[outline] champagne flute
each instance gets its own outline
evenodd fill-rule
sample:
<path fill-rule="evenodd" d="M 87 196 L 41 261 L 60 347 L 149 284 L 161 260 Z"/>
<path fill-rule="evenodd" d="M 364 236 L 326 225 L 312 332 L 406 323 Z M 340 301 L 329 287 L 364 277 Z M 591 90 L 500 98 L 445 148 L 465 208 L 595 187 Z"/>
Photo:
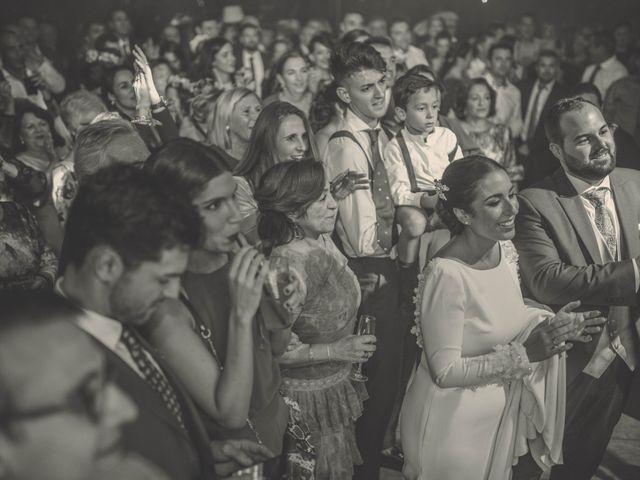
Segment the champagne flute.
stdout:
<path fill-rule="evenodd" d="M 375 335 L 375 330 L 376 318 L 371 315 L 366 315 L 364 314 L 359 317 L 356 329 L 355 334 L 360 336 L 363 335 Z M 358 363 L 350 376 L 352 380 L 360 382 L 366 382 L 368 379 L 368 377 L 362 373 L 362 363 Z"/>

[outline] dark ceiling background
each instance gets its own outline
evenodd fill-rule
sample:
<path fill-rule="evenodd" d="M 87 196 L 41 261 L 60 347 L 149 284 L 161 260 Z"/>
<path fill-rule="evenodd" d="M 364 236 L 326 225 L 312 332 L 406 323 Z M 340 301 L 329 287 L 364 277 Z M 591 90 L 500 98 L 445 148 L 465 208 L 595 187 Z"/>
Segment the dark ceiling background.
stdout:
<path fill-rule="evenodd" d="M 219 11 L 223 4 L 238 3 L 245 5 L 245 12 L 261 12 L 263 18 L 272 19 L 293 15 L 303 19 L 312 16 L 330 16 L 335 22 L 342 11 L 353 9 L 360 10 L 367 16 L 377 13 L 389 18 L 405 14 L 416 21 L 442 9 L 457 11 L 461 18 L 461 32 L 470 34 L 482 29 L 492 20 L 511 21 L 527 10 L 535 13 L 542 20 L 550 20 L 564 28 L 570 28 L 576 25 L 589 24 L 609 27 L 621 20 L 631 21 L 637 28 L 640 23 L 640 0 L 489 0 L 484 4 L 479 0 L 239 0 L 235 1 L 213 0 L 200 0 L 210 9 Z M 201 10 L 196 0 L 0 0 L 0 18 L 3 22 L 25 13 L 31 13 L 65 27 L 63 33 L 69 34 L 88 19 L 102 17 L 114 6 L 125 6 L 132 14 L 138 25 L 149 26 L 151 20 L 169 15 L 179 10 L 195 13 Z"/>

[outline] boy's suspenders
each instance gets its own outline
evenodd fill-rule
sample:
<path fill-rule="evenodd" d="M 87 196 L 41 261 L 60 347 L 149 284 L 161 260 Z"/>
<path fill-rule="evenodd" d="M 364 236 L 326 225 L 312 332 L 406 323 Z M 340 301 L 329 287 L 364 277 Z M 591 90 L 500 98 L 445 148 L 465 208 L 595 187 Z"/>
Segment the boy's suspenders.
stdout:
<path fill-rule="evenodd" d="M 457 135 L 456 137 L 456 141 L 455 145 L 453 149 L 448 155 L 449 163 L 450 163 L 455 160 L 455 156 L 457 152 L 459 145 L 458 146 Z"/>
<path fill-rule="evenodd" d="M 401 130 L 396 136 L 401 152 L 403 159 L 408 175 L 410 183 L 412 193 L 417 193 L 425 190 L 418 189 L 415 171 L 411 162 L 411 157 L 408 148 L 407 144 L 402 134 Z M 454 159 L 458 148 L 457 138 L 455 145 L 452 151 L 448 155 L 448 159 L 450 164 Z"/>
<path fill-rule="evenodd" d="M 402 156 L 408 175 L 410 183 L 412 193 L 416 193 L 421 192 L 417 185 L 416 175 L 412 164 L 410 155 L 407 144 L 402 134 L 402 131 L 399 131 L 396 137 L 401 151 Z"/>

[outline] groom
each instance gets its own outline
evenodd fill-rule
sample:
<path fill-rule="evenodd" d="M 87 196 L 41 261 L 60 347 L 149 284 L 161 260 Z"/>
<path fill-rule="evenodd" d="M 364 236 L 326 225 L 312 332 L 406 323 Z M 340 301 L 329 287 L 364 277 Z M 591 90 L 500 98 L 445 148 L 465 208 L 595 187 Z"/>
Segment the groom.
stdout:
<path fill-rule="evenodd" d="M 591 479 L 601 461 L 614 428 L 621 415 L 629 391 L 634 369 L 638 362 L 638 290 L 640 286 L 639 265 L 640 173 L 633 170 L 615 169 L 616 155 L 613 133 L 596 106 L 580 97 L 559 100 L 549 111 L 545 124 L 550 149 L 562 166 L 553 175 L 521 193 L 515 241 L 520 258 L 521 272 L 526 296 L 556 308 L 573 299 L 580 299 L 584 308 L 598 308 L 608 317 L 606 328 L 590 343 L 575 343 L 567 358 L 567 400 L 565 436 L 563 446 L 564 464 L 553 468 L 551 480 Z M 514 478 L 531 478 L 532 459 L 527 456 L 514 469 Z"/>

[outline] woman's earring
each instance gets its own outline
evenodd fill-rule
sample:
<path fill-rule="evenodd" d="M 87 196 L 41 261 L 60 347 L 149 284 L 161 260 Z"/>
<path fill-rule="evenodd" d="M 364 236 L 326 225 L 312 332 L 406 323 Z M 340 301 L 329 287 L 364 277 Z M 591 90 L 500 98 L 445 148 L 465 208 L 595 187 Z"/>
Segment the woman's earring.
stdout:
<path fill-rule="evenodd" d="M 303 234 L 302 230 L 297 223 L 294 223 L 294 239 L 299 240 L 303 238 Z"/>

